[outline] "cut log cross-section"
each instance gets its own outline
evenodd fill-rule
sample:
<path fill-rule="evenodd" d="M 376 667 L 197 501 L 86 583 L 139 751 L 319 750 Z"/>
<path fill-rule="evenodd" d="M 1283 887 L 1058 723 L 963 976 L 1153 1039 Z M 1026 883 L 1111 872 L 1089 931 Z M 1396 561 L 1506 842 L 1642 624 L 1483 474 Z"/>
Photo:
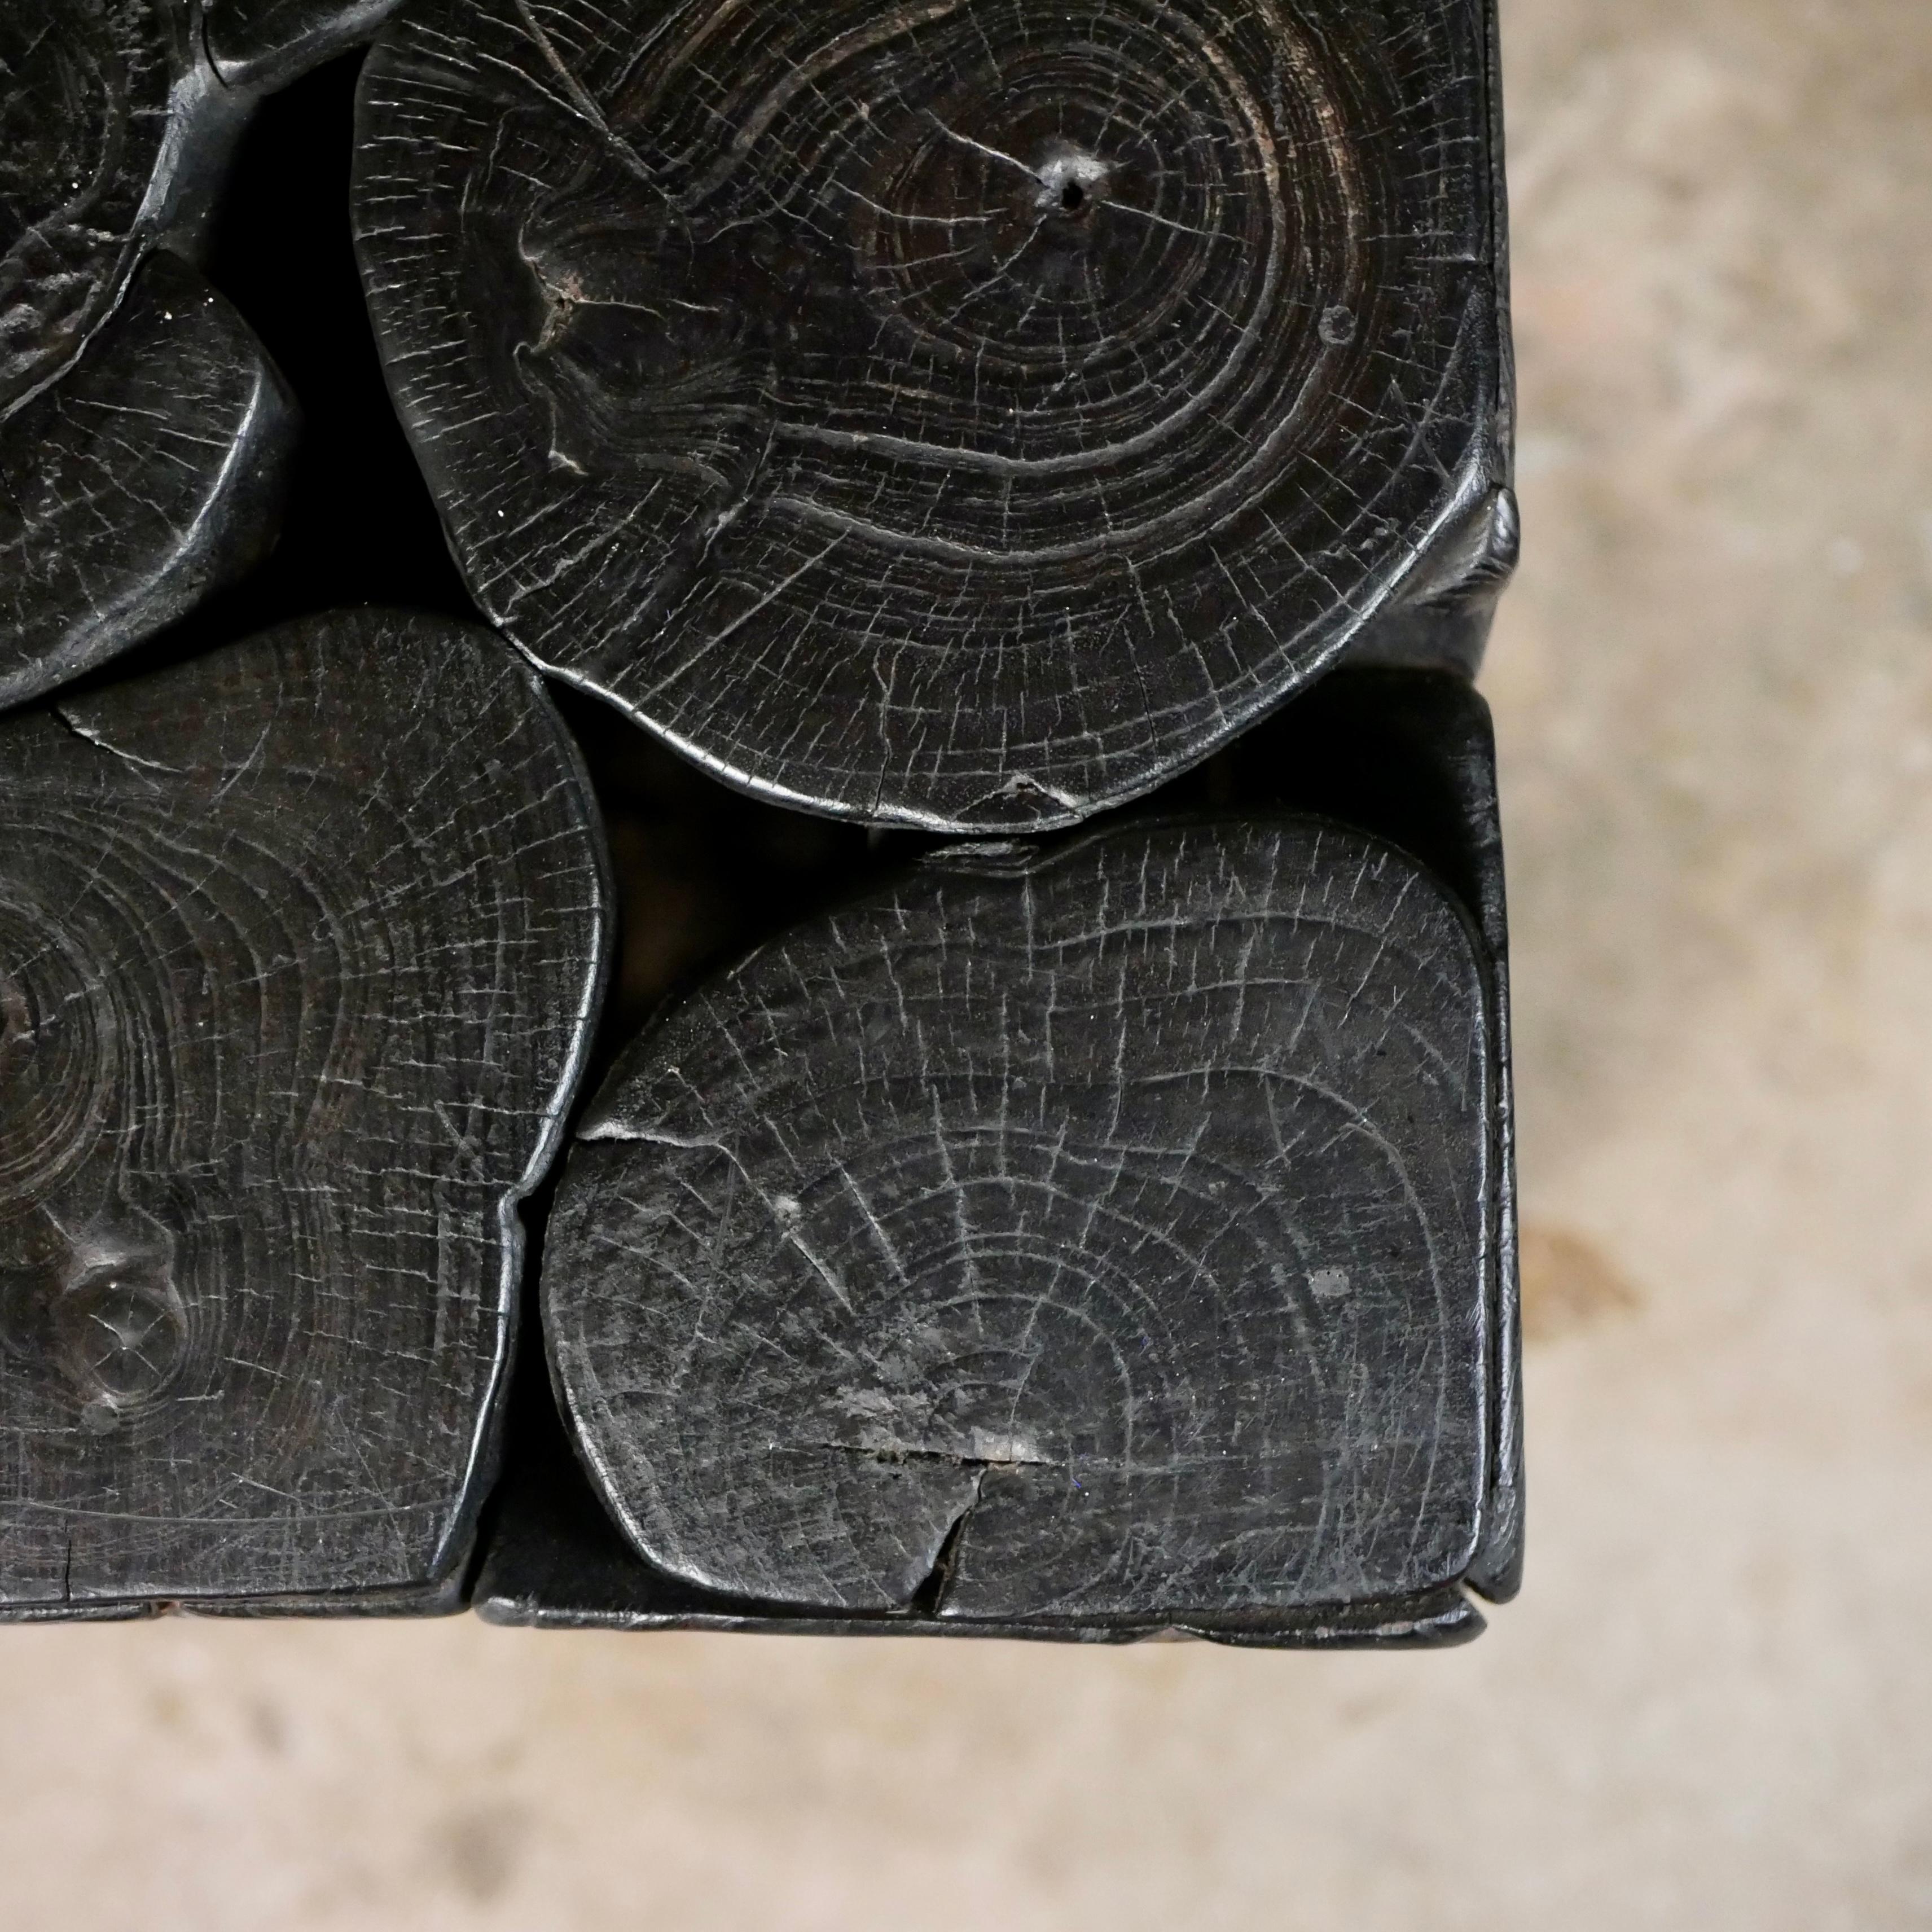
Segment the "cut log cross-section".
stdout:
<path fill-rule="evenodd" d="M 178 256 L 158 251 L 141 266 L 120 306 L 67 377 L 32 398 L 0 427 L 0 706 L 20 703 L 56 688 L 188 613 L 206 594 L 256 563 L 273 544 L 298 418 L 292 396 L 246 325 L 229 304 Z"/>
<path fill-rule="evenodd" d="M 758 950 L 629 1050 L 580 1130 L 547 1238 L 542 1305 L 562 1400 L 595 1481 L 637 1551 L 663 1575 L 776 1613 L 1037 1630 L 1180 1624 L 1239 1636 L 1348 1627 L 1384 1638 L 1451 1636 L 1474 1624 L 1458 1586 L 1479 1566 L 1504 1444 L 1496 1404 L 1502 1156 L 1496 982 L 1486 944 L 1450 894 L 1396 848 L 1339 824 L 1292 816 L 1159 823 L 1090 835 L 1058 853 L 969 845 Z"/>
<path fill-rule="evenodd" d="M 330 0 L 0 0 L 0 706 L 30 700 L 149 636 L 259 560 L 275 540 L 296 424 L 293 399 L 248 326 L 191 266 L 239 132 L 260 94 L 376 24 L 388 7 Z"/>
<path fill-rule="evenodd" d="M 1276 0 L 1232 10 L 1187 0 L 984 0 L 675 1 L 423 0 L 391 22 L 364 69 L 355 213 L 366 289 L 393 391 L 476 598 L 513 640 L 735 784 L 817 811 L 958 832 L 1064 825 L 1151 788 L 1289 696 L 1405 602 L 1480 604 L 1512 556 L 1487 8 L 1482 0 Z M 1466 660 L 1480 622 L 1442 646 Z"/>
<path fill-rule="evenodd" d="M 574 749 L 527 664 L 485 632 L 437 620 L 363 613 L 307 620 L 173 670 L 0 722 L 0 1615 L 116 1614 L 162 1599 L 219 1606 L 437 1606 L 452 1600 L 493 1462 L 496 1401 L 512 1342 L 522 1245 L 518 1206 L 550 1158 L 585 1050 L 602 971 L 606 897 L 601 838 Z"/>
<path fill-rule="evenodd" d="M 81 0 L 18 0 L 0 9 L 0 418 L 61 375 L 114 310 L 142 254 L 177 220 L 204 205 L 236 119 L 195 50 L 187 8 L 142 4 L 86 4 Z"/>

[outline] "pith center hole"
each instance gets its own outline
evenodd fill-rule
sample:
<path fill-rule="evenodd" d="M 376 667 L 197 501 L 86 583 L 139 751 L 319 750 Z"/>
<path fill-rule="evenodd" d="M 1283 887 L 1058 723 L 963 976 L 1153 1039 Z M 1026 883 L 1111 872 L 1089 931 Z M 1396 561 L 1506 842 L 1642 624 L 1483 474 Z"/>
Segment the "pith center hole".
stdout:
<path fill-rule="evenodd" d="M 1034 208 L 1040 217 L 1060 216 L 1082 224 L 1096 213 L 1108 196 L 1110 186 L 1108 167 L 1095 155 L 1058 143 L 1054 150 L 1042 156 L 1032 166 L 1036 184 L 1032 198 Z"/>

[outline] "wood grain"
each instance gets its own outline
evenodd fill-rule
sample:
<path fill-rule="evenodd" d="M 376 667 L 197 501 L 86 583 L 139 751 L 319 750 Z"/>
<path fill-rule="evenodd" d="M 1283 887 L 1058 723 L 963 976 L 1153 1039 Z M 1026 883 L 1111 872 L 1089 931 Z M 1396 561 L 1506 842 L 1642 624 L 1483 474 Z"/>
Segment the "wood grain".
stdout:
<path fill-rule="evenodd" d="M 0 706 L 37 697 L 179 618 L 207 592 L 245 572 L 273 545 L 296 422 L 287 388 L 245 323 L 196 273 L 211 218 L 244 126 L 262 94 L 376 25 L 384 8 L 327 0 L 0 0 Z"/>
<path fill-rule="evenodd" d="M 0 707 L 39 697 L 152 634 L 260 562 L 276 540 L 300 416 L 289 388 L 241 316 L 183 260 L 162 250 L 142 263 L 119 307 L 64 379 L 32 398 L 0 427 Z"/>
<path fill-rule="evenodd" d="M 580 1129 L 550 1223 L 542 1284 L 546 1331 L 565 1410 L 606 1502 L 644 1557 L 686 1585 L 819 1613 L 1081 1623 L 1284 1613 L 1427 1599 L 1436 1618 L 1483 1544 L 1491 1483 L 1498 1196 L 1496 1031 L 1484 946 L 1460 908 L 1414 860 L 1362 832 L 1294 817 L 1126 826 L 1054 853 L 970 846 L 758 950 L 627 1052 Z"/>
<path fill-rule="evenodd" d="M 279 86 L 344 48 L 370 38 L 401 0 L 203 0 L 204 29 L 208 55 L 225 86 L 260 88 Z"/>
<path fill-rule="evenodd" d="M 0 1606 L 28 1616 L 171 1600 L 314 1606 L 448 1600 L 494 1459 L 493 1417 L 512 1341 L 524 1198 L 555 1149 L 602 986 L 607 898 L 600 836 L 575 752 L 528 668 L 487 632 L 440 620 L 360 612 L 303 621 L 182 667 L 0 724 Z"/>
<path fill-rule="evenodd" d="M 230 117 L 194 56 L 187 8 L 130 0 L 89 6 L 77 0 L 12 0 L 0 9 L 0 420 L 63 372 L 114 309 L 142 253 L 210 184 L 206 150 Z"/>
<path fill-rule="evenodd" d="M 424 0 L 390 23 L 364 70 L 355 211 L 366 285 L 392 389 L 476 599 L 515 641 L 736 784 L 823 812 L 950 830 L 1061 825 L 1151 788 L 1306 683 L 1421 578 L 1454 530 L 1486 571 L 1510 550 L 1489 14 L 1478 0 L 1274 0 L 1231 14 L 1192 0 L 784 4 L 784 0 Z"/>

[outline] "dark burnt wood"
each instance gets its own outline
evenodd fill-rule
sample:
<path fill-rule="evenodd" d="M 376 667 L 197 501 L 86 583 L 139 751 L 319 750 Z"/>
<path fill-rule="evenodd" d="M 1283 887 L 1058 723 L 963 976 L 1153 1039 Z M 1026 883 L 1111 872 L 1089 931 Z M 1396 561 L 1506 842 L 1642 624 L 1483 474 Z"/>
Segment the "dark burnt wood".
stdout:
<path fill-rule="evenodd" d="M 21 703 L 65 682 L 170 622 L 260 561 L 274 543 L 298 426 L 298 410 L 283 379 L 238 314 L 183 260 L 160 251 L 141 266 L 120 304 L 67 376 L 34 396 L 0 425 L 0 706 Z"/>
<path fill-rule="evenodd" d="M 70 366 L 114 309 L 142 254 L 173 228 L 194 226 L 204 212 L 240 118 L 198 52 L 188 8 L 163 4 L 88 4 L 84 0 L 41 0 L 0 12 L 0 420 Z"/>
<path fill-rule="evenodd" d="M 278 86 L 346 47 L 370 38 L 401 0 L 203 0 L 204 25 L 208 56 L 226 86 L 262 88 Z"/>
<path fill-rule="evenodd" d="M 508 1462 L 486 1531 L 486 1552 L 476 1586 L 474 1605 L 485 1620 L 502 1627 L 646 1631 L 681 1629 L 754 1634 L 1018 1638 L 1088 1644 L 1119 1644 L 1172 1636 L 1265 1648 L 1425 1648 L 1466 1641 L 1483 1629 L 1483 1617 L 1459 1588 L 1432 1592 L 1422 1601 L 1328 1605 L 1311 1614 L 1276 1613 L 1252 1617 L 1128 1616 L 1103 1619 L 983 1619 L 959 1616 L 838 1616 L 702 1588 L 647 1562 L 625 1538 L 593 1488 L 562 1424 L 541 1360 L 532 1348 L 520 1364 L 518 1400 L 512 1403 Z"/>
<path fill-rule="evenodd" d="M 792 932 L 699 994 L 627 1054 L 587 1118 L 552 1218 L 544 1274 L 547 1330 L 581 1448 L 631 1546 L 585 1484 L 540 1382 L 529 1380 L 479 1601 L 501 1622 L 1031 1634 L 1112 1641 L 1172 1628 L 1249 1642 L 1442 1642 L 1480 1627 L 1459 1586 L 1513 1591 L 1520 1544 L 1502 913 L 1486 717 L 1467 688 L 1439 674 L 1349 673 L 1161 800 L 1178 808 L 1216 794 L 1349 809 L 1354 824 L 1270 813 L 1126 820 L 1061 849 L 944 850 L 897 884 Z"/>
<path fill-rule="evenodd" d="M 26 702 L 148 637 L 256 562 L 274 542 L 295 422 L 286 387 L 243 320 L 195 274 L 212 213 L 246 121 L 262 94 L 378 24 L 383 7 L 280 0 L 37 0 L 0 8 L 0 706 Z"/>
<path fill-rule="evenodd" d="M 1064 825 L 1140 793 L 1208 753 L 1354 647 L 1380 660 L 1474 661 L 1493 589 L 1513 558 L 1491 20 L 1484 0 L 1297 0 L 1236 10 L 1102 0 L 1043 8 L 1011 0 L 835 4 L 425 0 L 393 20 L 368 62 L 361 97 L 355 213 L 366 285 L 392 389 L 476 598 L 514 640 L 735 784 L 822 812 L 953 831 Z"/>
<path fill-rule="evenodd" d="M 577 753 L 527 666 L 488 632 L 441 620 L 361 612 L 307 620 L 178 667 L 0 722 L 0 1615 L 122 1613 L 172 1600 L 209 1608 L 452 1607 L 496 1456 L 495 1418 L 514 1331 L 522 1242 L 518 1208 L 557 1145 L 601 986 L 607 898 L 602 843 Z"/>

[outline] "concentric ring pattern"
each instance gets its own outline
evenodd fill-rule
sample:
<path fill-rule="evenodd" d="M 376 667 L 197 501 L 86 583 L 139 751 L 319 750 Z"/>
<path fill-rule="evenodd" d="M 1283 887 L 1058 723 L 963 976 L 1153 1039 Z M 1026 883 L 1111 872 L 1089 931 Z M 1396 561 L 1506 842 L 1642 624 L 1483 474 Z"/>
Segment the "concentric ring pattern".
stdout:
<path fill-rule="evenodd" d="M 571 1420 L 608 1504 L 646 1557 L 698 1585 L 802 1606 L 992 1618 L 1226 1615 L 1406 1596 L 1452 1581 L 1467 1567 L 1481 1527 L 1493 1177 L 1485 1121 L 1493 1076 L 1484 971 L 1463 915 L 1413 861 L 1366 836 L 1312 820 L 1187 824 L 1096 835 L 1046 860 L 965 857 L 773 942 L 685 1005 L 620 1060 L 572 1152 L 546 1242 L 545 1328 Z"/>
<path fill-rule="evenodd" d="M 1390 596 L 1423 542 L 1491 480 L 1496 332 L 1480 6 L 1263 0 L 1237 10 L 1142 0 L 917 0 L 917 4 L 429 0 L 392 23 L 364 74 L 355 204 L 366 286 L 394 391 L 475 594 L 514 639 L 738 783 L 837 813 L 957 828 L 1065 823 L 1154 784 L 1306 680 Z"/>
<path fill-rule="evenodd" d="M 310 621 L 0 728 L 0 1602 L 12 1610 L 148 1596 L 300 1595 L 427 1585 L 462 1558 L 510 1336 L 521 1240 L 515 1205 L 547 1163 L 577 1073 L 602 961 L 602 856 L 575 755 L 530 669 L 487 633 L 439 621 L 362 613 Z"/>
<path fill-rule="evenodd" d="M 171 91 L 188 45 L 187 10 L 166 0 L 105 0 L 89 7 L 63 0 L 0 0 L 0 70 L 8 83 L 0 92 L 0 418 L 62 372 L 115 306 L 162 209 L 182 156 L 169 142 Z"/>
<path fill-rule="evenodd" d="M 278 527 L 284 474 L 296 442 L 298 413 L 292 395 L 242 319 L 190 266 L 168 250 L 147 256 L 119 304 L 73 370 L 15 412 L 0 434 L 0 707 L 40 697 L 183 615 L 212 589 L 259 560 L 272 545 Z"/>

